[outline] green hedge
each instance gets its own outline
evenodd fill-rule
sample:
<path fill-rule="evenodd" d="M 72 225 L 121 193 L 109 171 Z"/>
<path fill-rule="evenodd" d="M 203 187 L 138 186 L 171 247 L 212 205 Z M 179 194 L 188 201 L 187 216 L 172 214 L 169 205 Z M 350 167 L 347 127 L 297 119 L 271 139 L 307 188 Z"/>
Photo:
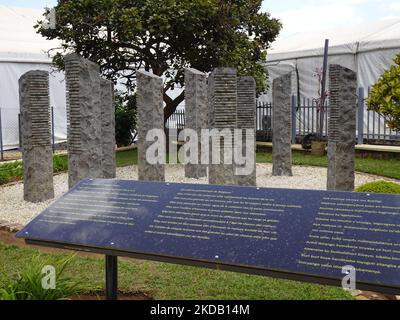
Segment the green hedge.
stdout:
<path fill-rule="evenodd" d="M 22 162 L 17 161 L 15 162 L 8 163 L 0 165 L 0 185 L 8 183 L 14 181 L 19 181 L 21 178 L 23 174 Z"/>
<path fill-rule="evenodd" d="M 6 184 L 14 181 L 18 181 L 22 180 L 23 176 L 23 165 L 22 161 L 16 161 L 14 162 L 6 163 L 0 165 L 0 185 Z M 53 165 L 54 173 L 59 173 L 68 171 L 68 159 L 67 155 L 55 155 L 53 158 Z"/>
<path fill-rule="evenodd" d="M 400 194 L 400 184 L 384 181 L 376 181 L 378 182 L 373 182 L 365 184 L 366 185 L 361 186 L 354 191 L 358 192 L 374 193 L 391 194 Z"/>

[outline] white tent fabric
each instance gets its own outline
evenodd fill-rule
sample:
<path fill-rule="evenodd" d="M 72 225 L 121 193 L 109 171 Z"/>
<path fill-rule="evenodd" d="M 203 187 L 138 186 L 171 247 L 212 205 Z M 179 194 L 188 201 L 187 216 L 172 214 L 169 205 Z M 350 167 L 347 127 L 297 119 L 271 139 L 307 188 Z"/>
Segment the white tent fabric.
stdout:
<path fill-rule="evenodd" d="M 339 64 L 358 72 L 358 85 L 366 89 L 374 84 L 386 69 L 392 65 L 395 55 L 400 52 L 400 18 L 373 23 L 370 23 L 349 28 L 345 28 L 309 33 L 301 33 L 286 37 L 282 37 L 272 44 L 267 60 L 266 66 L 270 74 L 270 81 L 286 73 L 293 71 L 299 79 L 293 85 L 293 94 L 308 98 L 314 98 L 318 97 L 319 84 L 316 75 L 316 69 L 322 69 L 325 39 L 330 39 L 329 64 Z M 261 98 L 271 102 L 271 91 L 265 96 Z"/>
<path fill-rule="evenodd" d="M 5 6 L 0 6 L 0 104 L 3 141 L 5 149 L 10 149 L 18 147 L 19 143 L 18 121 L 19 105 L 19 95 L 18 80 L 24 73 L 33 70 L 43 70 L 51 72 L 50 77 L 50 101 L 51 105 L 54 109 L 54 124 L 56 142 L 58 142 L 66 140 L 67 131 L 66 124 L 66 101 L 64 75 L 54 70 L 51 64 L 51 60 L 46 53 L 50 49 L 59 47 L 61 45 L 56 41 L 49 41 L 39 35 L 33 27 L 37 21 L 43 19 L 43 10 L 16 8 Z"/>

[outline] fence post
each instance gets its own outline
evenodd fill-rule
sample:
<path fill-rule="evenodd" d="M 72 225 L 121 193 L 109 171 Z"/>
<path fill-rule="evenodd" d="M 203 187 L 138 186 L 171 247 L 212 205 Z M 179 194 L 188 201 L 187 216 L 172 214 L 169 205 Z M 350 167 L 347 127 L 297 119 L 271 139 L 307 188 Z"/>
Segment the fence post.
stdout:
<path fill-rule="evenodd" d="M 365 103 L 365 99 L 364 88 L 360 87 L 358 91 L 358 140 L 357 138 L 359 146 L 360 145 L 364 144 L 364 117 Z"/>
<path fill-rule="evenodd" d="M 296 144 L 297 130 L 297 99 L 295 95 L 292 95 L 291 103 L 292 105 L 292 144 Z"/>
<path fill-rule="evenodd" d="M 52 148 L 54 154 L 55 151 L 55 130 L 54 113 L 54 107 L 51 107 L 51 122 L 52 138 Z"/>
<path fill-rule="evenodd" d="M 2 126 L 2 120 L 1 107 L 0 110 L 0 160 L 3 161 L 4 161 L 4 147 L 3 143 Z"/>

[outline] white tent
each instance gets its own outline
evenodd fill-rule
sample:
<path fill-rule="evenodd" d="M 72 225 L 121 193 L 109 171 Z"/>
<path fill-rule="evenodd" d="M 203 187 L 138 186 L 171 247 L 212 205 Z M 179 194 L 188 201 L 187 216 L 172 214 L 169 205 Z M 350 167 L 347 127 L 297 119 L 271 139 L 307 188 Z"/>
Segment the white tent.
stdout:
<path fill-rule="evenodd" d="M 400 18 L 346 28 L 338 28 L 326 31 L 318 31 L 310 33 L 301 33 L 286 37 L 281 37 L 273 43 L 268 56 L 266 66 L 270 74 L 270 81 L 279 76 L 289 72 L 293 72 L 293 94 L 308 98 L 318 98 L 318 79 L 315 75 L 317 69 L 322 69 L 325 39 L 330 39 L 329 64 L 339 64 L 358 72 L 358 86 L 366 89 L 375 83 L 378 78 L 382 75 L 383 71 L 392 65 L 395 55 L 400 52 Z M 271 100 L 271 93 L 261 99 Z"/>
<path fill-rule="evenodd" d="M 27 9 L 4 6 L 0 6 L 0 105 L 2 120 L 3 145 L 7 149 L 18 147 L 19 141 L 18 124 L 19 102 L 19 96 L 18 79 L 26 72 L 32 70 L 45 70 L 51 72 L 50 77 L 50 99 L 51 105 L 54 109 L 55 123 L 55 136 L 57 142 L 65 140 L 67 132 L 66 125 L 66 101 L 64 77 L 63 73 L 55 72 L 47 53 L 49 49 L 61 46 L 57 41 L 50 41 L 37 34 L 34 26 L 38 20 L 42 20 L 44 10 Z"/>

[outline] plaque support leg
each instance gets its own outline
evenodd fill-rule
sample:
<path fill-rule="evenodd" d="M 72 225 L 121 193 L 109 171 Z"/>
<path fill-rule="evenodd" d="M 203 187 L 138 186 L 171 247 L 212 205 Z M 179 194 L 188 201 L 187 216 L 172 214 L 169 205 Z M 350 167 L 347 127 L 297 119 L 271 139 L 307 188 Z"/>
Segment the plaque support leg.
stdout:
<path fill-rule="evenodd" d="M 109 300 L 118 300 L 118 257 L 114 256 L 108 256 L 107 254 L 106 259 L 106 299 Z"/>

